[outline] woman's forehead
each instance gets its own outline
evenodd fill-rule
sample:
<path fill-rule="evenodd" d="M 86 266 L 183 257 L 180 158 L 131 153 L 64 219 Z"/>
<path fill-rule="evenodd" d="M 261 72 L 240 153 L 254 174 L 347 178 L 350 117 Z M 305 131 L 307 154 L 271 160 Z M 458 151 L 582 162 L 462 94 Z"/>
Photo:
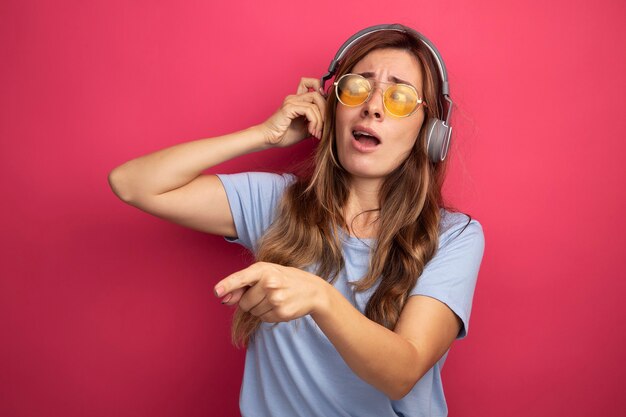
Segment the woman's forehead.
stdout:
<path fill-rule="evenodd" d="M 353 67 L 352 73 L 372 73 L 379 77 L 381 76 L 387 78 L 385 81 L 390 81 L 394 78 L 405 80 L 415 85 L 421 85 L 422 81 L 421 69 L 416 57 L 410 52 L 404 50 L 394 49 L 378 49 L 369 53 Z"/>

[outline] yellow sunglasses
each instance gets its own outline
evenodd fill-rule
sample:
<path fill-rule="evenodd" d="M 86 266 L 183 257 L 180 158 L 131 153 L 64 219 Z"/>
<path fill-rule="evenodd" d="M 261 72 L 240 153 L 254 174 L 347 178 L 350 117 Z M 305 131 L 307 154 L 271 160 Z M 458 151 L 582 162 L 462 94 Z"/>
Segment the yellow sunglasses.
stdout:
<path fill-rule="evenodd" d="M 410 116 L 418 109 L 421 104 L 425 105 L 424 101 L 420 98 L 415 88 L 411 85 L 399 83 L 391 83 L 372 81 L 358 74 L 353 74 L 349 73 L 342 76 L 334 83 L 336 96 L 340 103 L 346 106 L 352 107 L 360 105 L 368 101 L 370 98 L 374 89 L 373 83 L 386 84 L 390 84 L 387 88 L 383 90 L 383 102 L 385 110 L 393 116 L 401 118 Z"/>

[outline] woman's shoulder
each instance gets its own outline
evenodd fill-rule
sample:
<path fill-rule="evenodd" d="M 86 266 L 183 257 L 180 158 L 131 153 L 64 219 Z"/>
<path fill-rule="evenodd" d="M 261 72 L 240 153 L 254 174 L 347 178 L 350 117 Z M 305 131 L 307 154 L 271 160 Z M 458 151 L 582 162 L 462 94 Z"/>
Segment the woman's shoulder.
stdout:
<path fill-rule="evenodd" d="M 441 208 L 440 231 L 440 241 L 442 244 L 457 237 L 462 235 L 468 238 L 484 241 L 484 235 L 481 223 L 470 215 L 462 212 Z"/>
<path fill-rule="evenodd" d="M 261 171 L 247 171 L 243 172 L 228 174 L 219 174 L 218 177 L 240 178 L 248 181 L 272 183 L 281 182 L 292 183 L 296 178 L 295 174 L 288 173 L 281 173 Z"/>
<path fill-rule="evenodd" d="M 296 178 L 294 174 L 286 173 L 260 172 L 253 171 L 230 174 L 218 174 L 218 176 L 225 186 L 232 186 L 241 189 L 255 190 L 258 192 L 273 190 L 281 192 L 288 186 L 294 182 Z"/>

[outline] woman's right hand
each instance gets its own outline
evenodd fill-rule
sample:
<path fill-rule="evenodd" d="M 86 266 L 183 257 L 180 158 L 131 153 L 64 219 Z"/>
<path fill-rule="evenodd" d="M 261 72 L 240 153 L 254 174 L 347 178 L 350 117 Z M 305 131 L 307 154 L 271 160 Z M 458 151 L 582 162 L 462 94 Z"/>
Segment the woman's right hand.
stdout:
<path fill-rule="evenodd" d="M 323 127 L 326 102 L 320 91 L 320 80 L 313 78 L 302 78 L 298 86 L 297 93 L 286 97 L 281 107 L 268 119 L 262 125 L 266 144 L 271 146 L 286 147 L 299 142 L 307 137 L 312 136 L 321 139 Z"/>

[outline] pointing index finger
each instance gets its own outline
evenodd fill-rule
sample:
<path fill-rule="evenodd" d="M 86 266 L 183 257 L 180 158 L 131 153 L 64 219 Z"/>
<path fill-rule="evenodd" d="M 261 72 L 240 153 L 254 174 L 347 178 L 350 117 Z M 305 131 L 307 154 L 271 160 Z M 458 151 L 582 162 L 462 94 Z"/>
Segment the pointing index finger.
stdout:
<path fill-rule="evenodd" d="M 254 285 L 260 279 L 260 275 L 256 273 L 250 267 L 234 273 L 228 276 L 217 283 L 214 288 L 214 292 L 217 297 L 221 297 L 235 290 Z"/>

